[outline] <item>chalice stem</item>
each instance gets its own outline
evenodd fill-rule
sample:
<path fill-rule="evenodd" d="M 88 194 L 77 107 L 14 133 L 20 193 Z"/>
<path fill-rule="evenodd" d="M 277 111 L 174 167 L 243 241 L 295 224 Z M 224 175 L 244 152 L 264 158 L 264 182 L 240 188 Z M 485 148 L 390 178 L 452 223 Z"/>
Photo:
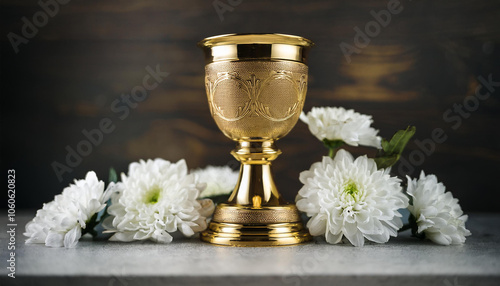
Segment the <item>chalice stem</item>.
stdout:
<path fill-rule="evenodd" d="M 240 142 L 237 149 L 232 152 L 233 156 L 241 162 L 239 178 L 238 183 L 229 199 L 228 203 L 255 207 L 268 206 L 277 206 L 285 203 L 278 191 L 276 187 L 271 169 L 271 162 L 282 152 L 274 147 L 273 141 L 265 141 L 263 142 Z"/>

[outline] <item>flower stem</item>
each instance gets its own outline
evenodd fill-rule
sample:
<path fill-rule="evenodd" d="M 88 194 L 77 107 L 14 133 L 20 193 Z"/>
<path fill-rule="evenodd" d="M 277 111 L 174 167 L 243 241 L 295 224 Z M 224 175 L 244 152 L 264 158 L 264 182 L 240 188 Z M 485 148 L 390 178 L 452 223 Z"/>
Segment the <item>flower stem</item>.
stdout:
<path fill-rule="evenodd" d="M 324 139 L 323 142 L 324 144 L 329 150 L 328 156 L 332 158 L 334 158 L 335 155 L 339 147 L 340 147 L 345 143 L 341 140 L 332 140 Z"/>
<path fill-rule="evenodd" d="M 336 154 L 336 150 L 338 149 L 334 148 L 329 148 L 329 151 L 328 156 L 332 158 L 334 158 L 335 154 Z"/>

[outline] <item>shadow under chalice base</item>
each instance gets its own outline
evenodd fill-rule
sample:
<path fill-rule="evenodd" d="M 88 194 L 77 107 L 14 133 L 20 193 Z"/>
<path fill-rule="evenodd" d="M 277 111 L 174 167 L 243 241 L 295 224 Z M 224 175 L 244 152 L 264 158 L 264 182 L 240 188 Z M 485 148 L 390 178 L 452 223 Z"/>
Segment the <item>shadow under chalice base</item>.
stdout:
<path fill-rule="evenodd" d="M 288 204 L 280 206 L 264 206 L 257 208 L 249 206 L 241 206 L 222 203 L 217 206 L 212 220 L 209 225 L 207 230 L 201 233 L 201 240 L 213 244 L 229 246 L 248 247 L 283 246 L 298 244 L 310 241 L 312 238 L 309 233 L 304 227 L 297 209 L 294 204 Z"/>

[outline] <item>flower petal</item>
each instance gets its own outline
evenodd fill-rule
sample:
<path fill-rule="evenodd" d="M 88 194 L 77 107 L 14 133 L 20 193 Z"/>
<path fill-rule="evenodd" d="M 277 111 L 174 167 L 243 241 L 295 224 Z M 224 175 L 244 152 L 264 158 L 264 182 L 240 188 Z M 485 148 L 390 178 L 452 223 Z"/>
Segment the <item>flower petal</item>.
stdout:
<path fill-rule="evenodd" d="M 81 236 L 81 227 L 78 225 L 77 225 L 74 227 L 64 235 L 64 247 L 69 248 L 74 248 L 78 242 Z"/>
<path fill-rule="evenodd" d="M 64 242 L 64 235 L 65 234 L 52 231 L 49 231 L 49 232 L 45 240 L 45 245 L 51 247 L 60 247 L 64 246 L 63 240 Z"/>
<path fill-rule="evenodd" d="M 358 230 L 357 226 L 354 223 L 350 224 L 349 223 L 344 225 L 345 229 L 344 236 L 355 246 L 363 246 L 364 244 L 364 238 L 362 232 Z"/>
<path fill-rule="evenodd" d="M 129 242 L 134 240 L 134 236 L 136 232 L 128 231 L 124 231 L 122 232 L 118 232 L 113 235 L 109 240 L 112 241 L 116 241 Z"/>

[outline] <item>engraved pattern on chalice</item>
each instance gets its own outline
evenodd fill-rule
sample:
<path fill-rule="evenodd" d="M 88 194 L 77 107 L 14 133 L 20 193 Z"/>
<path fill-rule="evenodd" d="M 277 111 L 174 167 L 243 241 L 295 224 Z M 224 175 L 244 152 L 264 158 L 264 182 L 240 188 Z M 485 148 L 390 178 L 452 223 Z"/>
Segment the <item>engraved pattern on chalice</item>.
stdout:
<path fill-rule="evenodd" d="M 258 79 L 255 74 L 250 74 L 250 79 L 244 80 L 238 73 L 232 72 L 225 72 L 217 73 L 217 77 L 214 81 L 210 81 L 206 76 L 206 86 L 210 108 L 213 116 L 218 116 L 227 121 L 236 121 L 241 119 L 248 115 L 253 115 L 262 116 L 269 120 L 278 122 L 283 121 L 288 119 L 298 112 L 300 112 L 304 102 L 307 88 L 307 74 L 301 74 L 299 80 L 295 80 L 292 72 L 282 70 L 278 71 L 271 71 L 268 77 L 262 79 Z M 297 95 L 297 99 L 292 106 L 287 109 L 285 114 L 278 119 L 271 114 L 269 106 L 259 100 L 263 91 L 273 80 L 283 80 L 289 82 Z M 239 84 L 242 90 L 248 97 L 248 99 L 243 106 L 239 106 L 236 115 L 232 118 L 225 116 L 222 107 L 218 106 L 214 101 L 214 97 L 218 86 L 222 82 L 228 80 L 234 80 Z"/>

